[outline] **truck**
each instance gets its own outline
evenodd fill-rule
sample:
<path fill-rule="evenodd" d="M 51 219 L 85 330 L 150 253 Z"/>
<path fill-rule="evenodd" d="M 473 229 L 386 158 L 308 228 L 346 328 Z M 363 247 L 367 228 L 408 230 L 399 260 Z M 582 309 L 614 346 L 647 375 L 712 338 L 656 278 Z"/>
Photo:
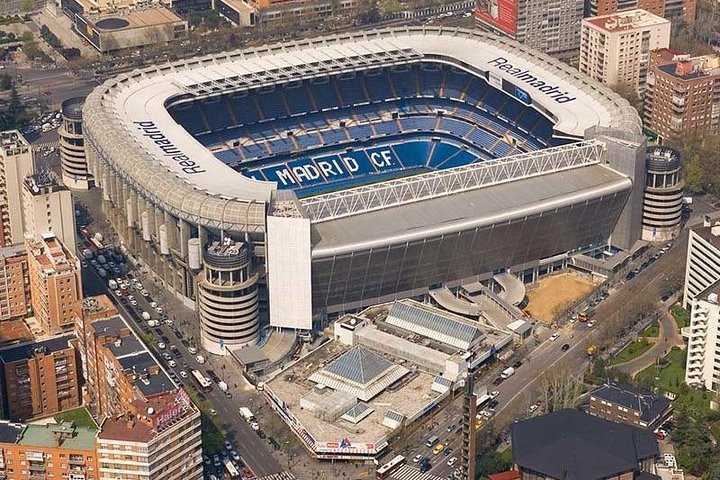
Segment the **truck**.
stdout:
<path fill-rule="evenodd" d="M 477 408 L 479 409 L 492 398 L 488 391 L 487 387 L 483 387 L 481 388 L 475 392 L 477 397 L 476 404 Z"/>
<path fill-rule="evenodd" d="M 205 362 L 205 358 L 201 355 L 197 355 L 196 357 L 196 361 L 200 364 L 204 364 Z"/>
<path fill-rule="evenodd" d="M 250 409 L 246 407 L 239 407 L 239 412 L 242 417 L 249 423 L 254 422 L 255 418 Z"/>
<path fill-rule="evenodd" d="M 512 376 L 515 372 L 515 368 L 513 367 L 509 367 L 502 371 L 501 375 L 500 375 L 502 379 L 506 379 Z"/>
<path fill-rule="evenodd" d="M 109 288 L 112 290 L 116 290 L 118 287 L 117 281 L 113 279 L 110 279 L 108 282 Z"/>
<path fill-rule="evenodd" d="M 147 321 L 151 320 L 151 316 L 150 315 L 147 311 L 143 311 L 141 315 L 144 320 Z"/>
<path fill-rule="evenodd" d="M 221 381 L 217 383 L 218 386 L 222 392 L 227 392 L 228 390 L 228 386 L 226 382 L 222 381 Z"/>

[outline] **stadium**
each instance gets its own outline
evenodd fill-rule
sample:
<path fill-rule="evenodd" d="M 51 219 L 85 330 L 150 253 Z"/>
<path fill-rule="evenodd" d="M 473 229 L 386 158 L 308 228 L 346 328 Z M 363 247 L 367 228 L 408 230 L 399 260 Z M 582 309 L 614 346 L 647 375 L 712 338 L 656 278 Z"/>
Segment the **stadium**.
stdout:
<path fill-rule="evenodd" d="M 415 27 L 342 34 L 213 55 L 134 71 L 105 82 L 88 97 L 83 110 L 89 166 L 104 195 L 106 211 L 127 249 L 133 252 L 190 306 L 198 297 L 200 270 L 207 285 L 240 282 L 236 295 L 253 301 L 239 306 L 228 303 L 229 292 L 205 295 L 204 347 L 221 354 L 224 346 L 247 344 L 257 339 L 257 310 L 268 311 L 271 326 L 305 331 L 332 315 L 383 302 L 425 294 L 431 287 L 492 278 L 493 273 L 509 271 L 530 282 L 544 271 L 562 267 L 572 252 L 585 252 L 608 244 L 627 249 L 640 237 L 644 175 L 644 147 L 637 113 L 626 101 L 566 65 L 512 41 L 473 31 Z M 220 239 L 245 244 L 259 291 L 250 293 L 247 272 L 232 275 L 216 270 L 217 255 L 207 256 L 202 249 Z"/>

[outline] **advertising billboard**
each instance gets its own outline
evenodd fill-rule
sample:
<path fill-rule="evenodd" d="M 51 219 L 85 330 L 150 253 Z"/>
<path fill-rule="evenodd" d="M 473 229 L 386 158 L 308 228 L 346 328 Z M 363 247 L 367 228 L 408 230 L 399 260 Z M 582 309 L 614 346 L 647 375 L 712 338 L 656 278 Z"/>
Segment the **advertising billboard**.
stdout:
<path fill-rule="evenodd" d="M 477 18 L 485 23 L 502 31 L 511 36 L 515 36 L 517 29 L 517 0 L 479 0 L 476 15 Z"/>

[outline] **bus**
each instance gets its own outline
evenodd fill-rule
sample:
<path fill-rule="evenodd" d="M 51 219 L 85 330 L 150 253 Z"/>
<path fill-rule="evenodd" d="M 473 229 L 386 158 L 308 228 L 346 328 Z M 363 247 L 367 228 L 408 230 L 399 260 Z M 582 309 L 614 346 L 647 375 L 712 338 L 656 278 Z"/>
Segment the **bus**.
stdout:
<path fill-rule="evenodd" d="M 398 455 L 387 463 L 379 467 L 376 471 L 376 480 L 385 480 L 389 478 L 390 474 L 396 470 L 405 463 L 405 457 L 401 455 Z"/>
<path fill-rule="evenodd" d="M 192 370 L 192 375 L 200 390 L 206 393 L 212 391 L 212 384 L 204 377 L 200 371 L 196 370 Z"/>
<path fill-rule="evenodd" d="M 225 459 L 224 462 L 225 468 L 228 472 L 228 476 L 232 479 L 238 478 L 240 477 L 240 473 L 230 459 Z"/>

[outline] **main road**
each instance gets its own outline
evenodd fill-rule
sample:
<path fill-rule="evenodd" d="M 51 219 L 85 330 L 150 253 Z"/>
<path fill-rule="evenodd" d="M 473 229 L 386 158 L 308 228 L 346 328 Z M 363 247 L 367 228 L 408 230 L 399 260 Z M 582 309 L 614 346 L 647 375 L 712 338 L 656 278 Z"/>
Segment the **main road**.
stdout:
<path fill-rule="evenodd" d="M 530 406 L 542 397 L 541 379 L 546 372 L 561 371 L 564 376 L 578 376 L 588 367 L 589 359 L 585 349 L 592 344 L 604 345 L 604 330 L 601 325 L 615 312 L 619 311 L 628 298 L 627 293 L 631 292 L 633 298 L 650 298 L 659 303 L 662 289 L 667 279 L 668 271 L 684 260 L 687 243 L 687 232 L 683 231 L 680 237 L 668 252 L 649 265 L 630 281 L 620 281 L 611 290 L 611 295 L 597 307 L 595 318 L 596 325 L 589 329 L 585 323 L 567 324 L 555 330 L 561 336 L 554 341 L 547 340 L 552 331 L 543 331 L 539 339 L 543 342 L 529 354 L 514 374 L 496 387 L 490 383 L 498 375 L 499 366 L 476 382 L 481 388 L 487 385 L 488 391 L 495 390 L 499 392 L 495 417 L 507 423 L 514 419 L 540 413 L 542 406 L 533 412 L 529 411 Z M 458 465 L 451 467 L 447 465 L 447 460 L 460 454 L 461 436 L 460 431 L 449 427 L 460 425 L 461 417 L 457 414 L 448 417 L 440 413 L 436 418 L 444 419 L 433 428 L 426 432 L 416 447 L 404 453 L 409 460 L 419 454 L 430 458 L 433 465 L 429 473 L 446 479 Z M 432 449 L 425 446 L 426 439 L 436 434 L 442 443 L 454 451 L 448 455 L 433 455 Z M 569 349 L 563 353 L 562 345 L 568 343 Z M 627 318 L 627 325 L 633 324 L 633 319 Z M 499 424 L 495 428 L 499 430 L 507 425 Z"/>

